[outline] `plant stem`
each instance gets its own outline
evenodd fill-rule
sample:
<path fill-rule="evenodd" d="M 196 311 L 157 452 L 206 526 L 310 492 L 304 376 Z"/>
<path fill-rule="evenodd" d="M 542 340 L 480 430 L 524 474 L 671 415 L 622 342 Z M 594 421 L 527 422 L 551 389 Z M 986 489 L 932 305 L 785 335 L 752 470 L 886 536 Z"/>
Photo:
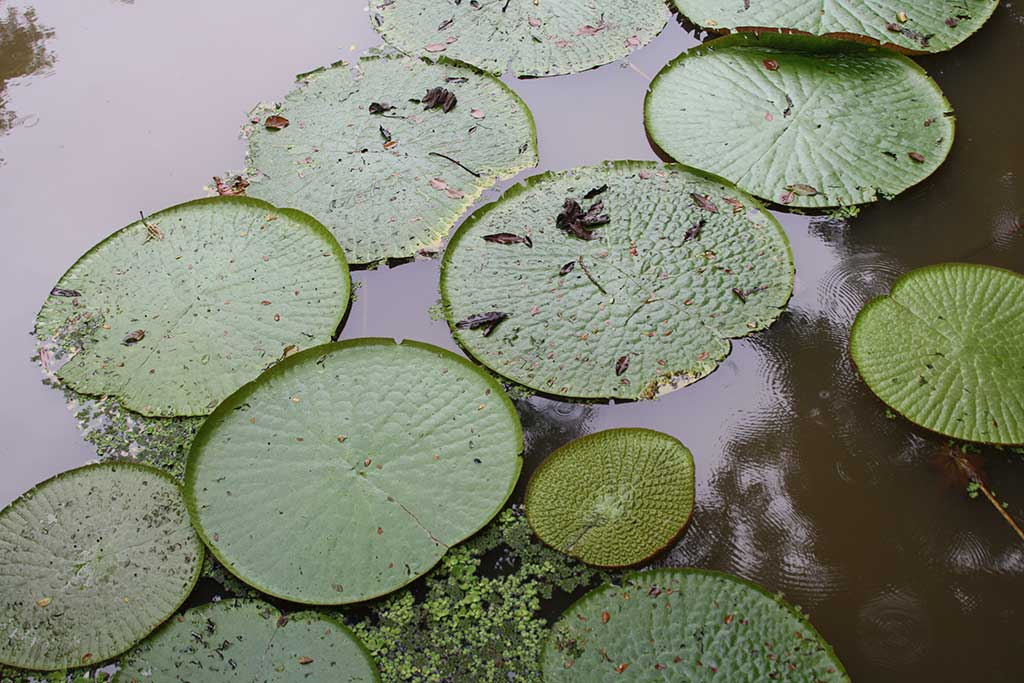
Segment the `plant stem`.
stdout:
<path fill-rule="evenodd" d="M 1024 531 L 1009 514 L 987 487 L 981 481 L 975 481 L 979 488 L 984 494 L 989 501 L 1015 531 L 1022 541 L 1024 541 Z"/>

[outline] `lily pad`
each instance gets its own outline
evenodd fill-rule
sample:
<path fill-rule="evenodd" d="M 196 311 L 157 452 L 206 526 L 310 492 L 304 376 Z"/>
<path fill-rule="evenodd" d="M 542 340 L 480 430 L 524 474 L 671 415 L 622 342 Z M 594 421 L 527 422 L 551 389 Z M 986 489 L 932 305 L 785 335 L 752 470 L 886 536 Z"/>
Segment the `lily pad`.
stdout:
<path fill-rule="evenodd" d="M 667 569 L 628 574 L 619 585 L 605 585 L 586 595 L 567 610 L 553 628 L 543 651 L 542 662 L 545 683 L 660 681 L 755 683 L 782 681 L 793 683 L 849 683 L 850 679 L 830 647 L 798 610 L 756 585 L 735 576 L 698 569 Z"/>
<path fill-rule="evenodd" d="M 371 23 L 386 41 L 405 53 L 432 58 L 442 56 L 463 61 L 499 76 L 508 68 L 518 77 L 536 77 L 576 73 L 618 60 L 652 40 L 665 27 L 668 14 L 662 0 L 602 0 L 547 2 L 524 0 L 467 1 L 459 0 L 370 0 Z"/>
<path fill-rule="evenodd" d="M 377 669 L 366 649 L 350 630 L 338 622 L 314 612 L 303 612 L 284 615 L 271 605 L 257 600 L 225 600 L 191 609 L 171 621 L 126 657 L 114 679 L 115 683 L 177 682 L 182 683 L 219 683 L 223 681 L 278 683 L 305 681 L 309 683 L 369 683 L 380 681 Z"/>
<path fill-rule="evenodd" d="M 449 244 L 442 264 L 441 291 L 446 313 L 457 341 L 481 363 L 515 382 L 545 393 L 577 398 L 648 398 L 691 383 L 711 373 L 731 350 L 730 340 L 767 327 L 781 314 L 792 290 L 794 270 L 788 242 L 780 225 L 757 202 L 720 179 L 680 166 L 628 161 L 535 176 L 477 212 L 462 225 Z M 530 237 L 530 245 L 497 243 L 488 238 L 502 232 Z M 480 323 L 480 316 L 504 315 L 497 323 Z"/>
<path fill-rule="evenodd" d="M 954 47 L 978 30 L 990 17 L 998 4 L 998 0 L 919 0 L 909 3 L 904 0 L 843 0 L 839 2 L 818 4 L 795 0 L 671 0 L 677 9 L 694 22 L 711 30 L 751 30 L 767 28 L 793 30 L 811 34 L 870 41 L 911 53 L 940 52 Z"/>
<path fill-rule="evenodd" d="M 532 475 L 525 497 L 526 513 L 531 526 L 540 539 L 556 549 L 590 564 L 608 567 L 620 567 L 640 563 L 652 557 L 678 537 L 688 523 L 694 508 L 694 466 L 691 452 L 673 436 L 646 429 L 611 429 L 577 439 L 552 453 Z"/>
<path fill-rule="evenodd" d="M 674 159 L 721 175 L 754 195 L 791 207 L 823 208 L 867 203 L 895 195 L 930 176 L 946 158 L 954 138 L 954 124 L 950 106 L 936 84 L 909 58 L 888 50 L 855 43 L 807 36 L 768 34 L 735 34 L 711 41 L 682 55 L 664 68 L 654 80 L 646 100 L 645 115 L 648 131 L 655 143 Z"/>
<path fill-rule="evenodd" d="M 177 610 L 196 584 L 203 559 L 202 545 L 191 527 L 181 492 L 171 476 L 148 466 L 125 463 L 91 465 L 62 473 L 30 490 L 0 513 L 0 657 L 0 663 L 29 669 L 50 671 L 92 665 L 121 654 L 146 636 Z"/>
<path fill-rule="evenodd" d="M 186 497 L 194 524 L 216 557 L 243 581 L 271 595 L 306 604 L 343 604 L 380 596 L 407 584 L 433 567 L 449 548 L 481 529 L 504 505 L 516 483 L 521 467 L 522 433 L 514 407 L 495 380 L 462 357 L 436 347 L 410 340 L 399 344 L 387 339 L 357 339 L 307 350 L 284 361 L 227 399 L 209 418 L 194 441 L 186 470 Z"/>
<path fill-rule="evenodd" d="M 949 437 L 970 441 L 1009 445 L 1024 445 L 1024 275 L 990 266 L 961 263 L 946 263 L 910 271 L 895 283 L 890 294 L 872 300 L 859 313 L 851 331 L 851 355 L 863 380 L 887 405 L 916 424 Z"/>
<path fill-rule="evenodd" d="M 193 201 L 163 210 L 121 229 L 91 249 L 72 266 L 52 290 L 37 319 L 36 334 L 41 338 L 60 336 L 67 326 L 88 330 L 80 349 L 56 374 L 65 385 L 83 394 L 116 396 L 126 408 L 150 416 L 205 415 L 234 390 L 286 354 L 330 340 L 347 309 L 350 287 L 347 264 L 338 243 L 322 225 L 299 211 L 280 210 L 260 200 L 240 197 L 219 197 Z"/>
<path fill-rule="evenodd" d="M 287 95 L 281 106 L 254 110 L 253 123 L 245 129 L 249 142 L 248 194 L 305 211 L 325 223 L 339 240 L 350 263 L 367 264 L 390 258 L 409 258 L 425 251 L 436 251 L 460 215 L 497 180 L 538 164 L 535 126 L 531 114 L 521 99 L 499 80 L 465 66 L 450 63 L 432 64 L 413 58 L 373 57 L 360 60 L 355 69 L 345 63 L 300 76 L 298 88 Z M 290 123 L 284 127 L 268 126 L 267 121 L 276 116 Z"/>

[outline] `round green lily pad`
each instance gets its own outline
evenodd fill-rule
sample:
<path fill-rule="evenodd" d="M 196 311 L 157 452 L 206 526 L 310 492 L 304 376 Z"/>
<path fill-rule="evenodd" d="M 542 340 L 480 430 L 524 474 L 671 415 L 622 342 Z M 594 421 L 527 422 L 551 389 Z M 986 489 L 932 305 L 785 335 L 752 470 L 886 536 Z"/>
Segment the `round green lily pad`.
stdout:
<path fill-rule="evenodd" d="M 0 663 L 27 669 L 50 671 L 92 665 L 119 655 L 140 641 L 177 610 L 197 582 L 203 559 L 202 545 L 192 529 L 180 489 L 170 476 L 150 466 L 125 463 L 89 465 L 57 475 L 27 492 L 0 513 L 0 647 Z"/>
<path fill-rule="evenodd" d="M 532 475 L 525 497 L 526 512 L 530 525 L 541 540 L 556 549 L 590 564 L 609 567 L 622 567 L 645 561 L 669 545 L 686 527 L 694 508 L 694 466 L 691 452 L 673 436 L 646 429 L 611 429 L 579 438 L 553 452 Z"/>
<path fill-rule="evenodd" d="M 57 373 L 61 381 L 79 393 L 116 396 L 126 408 L 150 416 L 206 415 L 234 390 L 286 354 L 330 340 L 348 307 L 350 284 L 347 264 L 338 243 L 322 225 L 299 211 L 280 210 L 262 201 L 241 197 L 216 197 L 189 202 L 153 214 L 116 232 L 81 257 L 56 284 L 38 316 L 35 333 L 41 338 L 54 336 L 67 327 L 77 327 L 85 339 L 81 348 Z"/>
<path fill-rule="evenodd" d="M 414 58 L 374 57 L 361 59 L 354 67 L 344 63 L 299 76 L 299 84 L 278 107 L 258 107 L 245 131 L 249 141 L 248 195 L 303 210 L 326 224 L 341 244 L 350 263 L 367 264 L 390 258 L 409 258 L 425 251 L 436 251 L 461 214 L 499 179 L 509 177 L 538 163 L 535 126 L 526 104 L 499 80 L 468 67 L 452 63 L 431 64 Z"/>
<path fill-rule="evenodd" d="M 576 73 L 618 60 L 652 40 L 664 28 L 668 14 L 663 0 L 563 0 L 556 2 L 535 2 L 528 0 L 463 1 L 415 0 L 370 0 L 371 23 L 386 41 L 405 53 L 431 58 L 446 57 L 466 62 L 499 76 L 508 68 L 518 77 L 534 77 Z"/>
<path fill-rule="evenodd" d="M 545 683 L 619 683 L 623 681 L 664 681 L 758 683 L 777 680 L 792 683 L 849 683 L 850 678 L 830 647 L 800 612 L 755 584 L 727 574 L 697 569 L 667 569 L 627 574 L 619 585 L 606 585 L 589 593 L 568 609 L 556 623 L 544 647 L 541 660 Z"/>
<path fill-rule="evenodd" d="M 777 221 L 754 200 L 722 180 L 685 167 L 629 161 L 536 176 L 508 191 L 499 201 L 481 208 L 462 225 L 450 242 L 442 264 L 441 291 L 447 317 L 458 342 L 481 363 L 513 381 L 545 393 L 578 398 L 648 398 L 695 381 L 712 372 L 731 350 L 730 340 L 767 327 L 782 313 L 792 289 L 794 268 L 786 236 Z"/>
<path fill-rule="evenodd" d="M 721 175 L 752 194 L 785 206 L 817 208 L 862 204 L 899 193 L 930 176 L 946 158 L 954 138 L 954 124 L 949 104 L 937 86 L 920 67 L 904 56 L 879 47 L 809 36 L 769 34 L 735 34 L 711 41 L 680 56 L 662 70 L 653 82 L 644 107 L 648 134 L 660 148 L 676 160 Z"/>
<path fill-rule="evenodd" d="M 194 441 L 186 469 L 186 498 L 195 526 L 218 559 L 241 579 L 264 593 L 306 604 L 341 604 L 370 599 L 399 588 L 431 569 L 450 547 L 477 532 L 501 509 L 513 490 L 521 469 L 522 434 L 515 408 L 494 379 L 468 361 L 448 351 L 420 342 L 379 339 L 358 339 L 323 346 L 294 355 L 227 399 L 209 418 Z"/>
<path fill-rule="evenodd" d="M 1024 444 L 1024 275 L 990 266 L 961 263 L 946 263 L 910 271 L 895 283 L 890 294 L 872 300 L 859 313 L 851 331 L 851 355 L 863 380 L 887 405 L 916 424 L 947 436 L 968 441 L 1010 445 Z"/>
<path fill-rule="evenodd" d="M 940 52 L 954 47 L 978 30 L 990 17 L 998 4 L 998 0 L 919 0 L 909 3 L 904 0 L 844 0 L 840 2 L 810 3 L 805 0 L 772 0 L 768 2 L 752 0 L 671 0 L 677 9 L 695 23 L 711 30 L 750 30 L 767 28 L 793 30 L 811 34 L 870 41 L 911 53 Z"/>
<path fill-rule="evenodd" d="M 218 683 L 222 682 L 259 683 L 373 683 L 380 680 L 377 669 L 365 647 L 347 627 L 314 611 L 284 615 L 271 605 L 257 600 L 225 600 L 191 609 L 169 622 L 126 657 L 114 679 L 114 683 Z"/>

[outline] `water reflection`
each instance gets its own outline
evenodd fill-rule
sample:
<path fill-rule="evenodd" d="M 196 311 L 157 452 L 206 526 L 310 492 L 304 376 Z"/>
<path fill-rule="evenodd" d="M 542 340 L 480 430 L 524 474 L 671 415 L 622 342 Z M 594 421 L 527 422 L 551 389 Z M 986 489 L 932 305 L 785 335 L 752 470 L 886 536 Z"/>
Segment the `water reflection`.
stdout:
<path fill-rule="evenodd" d="M 14 111 L 9 109 L 10 87 L 12 80 L 38 73 L 52 66 L 55 60 L 55 54 L 46 47 L 45 42 L 55 35 L 52 29 L 39 23 L 35 8 L 21 10 L 15 7 L 8 7 L 5 15 L 0 15 L 0 135 L 7 133 L 11 128 L 25 121 Z"/>

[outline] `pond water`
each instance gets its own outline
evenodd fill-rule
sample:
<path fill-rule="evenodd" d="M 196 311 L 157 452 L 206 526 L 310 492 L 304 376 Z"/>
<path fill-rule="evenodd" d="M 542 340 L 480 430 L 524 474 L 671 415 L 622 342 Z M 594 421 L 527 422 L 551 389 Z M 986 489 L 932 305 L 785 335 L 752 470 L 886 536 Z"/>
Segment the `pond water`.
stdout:
<path fill-rule="evenodd" d="M 804 607 L 857 681 L 1019 681 L 1023 675 L 1024 545 L 986 502 L 971 499 L 936 466 L 945 441 L 892 418 L 858 379 L 847 356 L 848 328 L 861 305 L 910 268 L 943 261 L 968 261 L 1024 270 L 1024 141 L 1019 91 L 1024 79 L 1024 5 L 1009 0 L 980 33 L 950 53 L 917 60 L 940 84 L 958 113 L 959 134 L 949 160 L 933 177 L 898 198 L 867 208 L 848 224 L 780 214 L 793 246 L 798 278 L 790 308 L 770 330 L 735 343 L 733 353 L 710 378 L 654 402 L 586 406 L 534 397 L 520 402 L 527 443 L 525 475 L 553 449 L 582 434 L 609 427 L 642 426 L 672 433 L 689 446 L 697 461 L 698 504 L 689 532 L 658 564 L 715 568 L 749 577 Z M 29 334 L 37 308 L 58 276 L 94 243 L 137 216 L 201 195 L 211 176 L 243 166 L 244 146 L 237 132 L 250 106 L 288 92 L 295 73 L 355 55 L 378 42 L 360 0 L 218 0 L 37 0 L 0 3 L 0 225 L 4 236 L 0 362 L 5 389 L 0 419 L 0 506 L 48 476 L 93 458 L 59 393 L 42 386 Z M 641 122 L 643 97 L 651 77 L 676 54 L 699 41 L 673 19 L 660 37 L 625 62 L 570 77 L 510 82 L 538 119 L 542 170 L 567 168 L 612 159 L 656 159 Z M 353 274 L 361 285 L 342 337 L 377 336 L 420 339 L 457 350 L 444 323 L 432 320 L 427 310 L 437 301 L 438 263 L 427 261 Z M 1024 457 L 991 450 L 983 452 L 989 481 L 1013 514 L 1024 517 Z"/>

